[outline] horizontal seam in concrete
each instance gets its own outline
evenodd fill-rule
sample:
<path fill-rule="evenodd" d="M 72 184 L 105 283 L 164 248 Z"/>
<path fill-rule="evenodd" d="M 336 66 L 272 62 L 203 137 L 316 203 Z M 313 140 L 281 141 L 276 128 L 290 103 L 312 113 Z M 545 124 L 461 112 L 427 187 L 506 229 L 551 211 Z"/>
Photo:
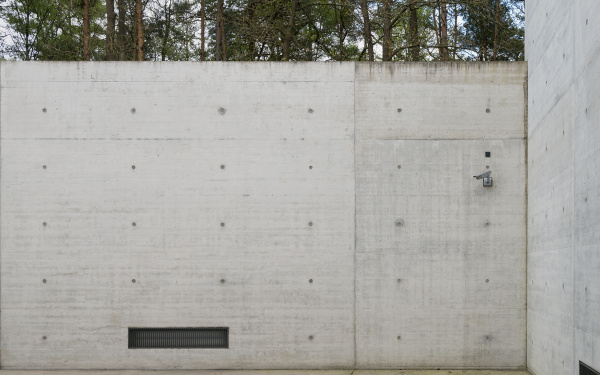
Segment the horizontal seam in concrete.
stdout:
<path fill-rule="evenodd" d="M 479 141 L 496 141 L 519 140 L 525 140 L 528 138 L 525 136 L 523 137 L 518 137 L 496 138 L 369 138 L 357 139 L 357 141 L 418 141 Z"/>

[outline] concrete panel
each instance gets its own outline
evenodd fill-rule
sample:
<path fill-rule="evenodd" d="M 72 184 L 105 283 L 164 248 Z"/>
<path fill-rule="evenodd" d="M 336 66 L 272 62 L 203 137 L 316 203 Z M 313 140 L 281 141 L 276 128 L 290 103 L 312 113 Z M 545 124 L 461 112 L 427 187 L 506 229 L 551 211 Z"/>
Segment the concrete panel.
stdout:
<path fill-rule="evenodd" d="M 563 21 L 557 25 L 555 35 L 541 57 L 539 62 L 534 70 L 530 72 L 529 81 L 529 111 L 528 130 L 530 135 L 569 89 L 572 85 L 575 77 L 574 65 L 575 61 L 575 48 L 574 13 L 573 8 L 561 8 L 565 14 Z"/>
<path fill-rule="evenodd" d="M 54 64 L 33 63 L 29 64 L 6 63 L 2 78 L 4 97 L 2 104 L 4 122 L 22 124 L 5 128 L 3 138 L 27 138 L 33 135 L 40 138 L 183 139 L 323 139 L 353 139 L 353 64 L 317 64 L 319 73 L 309 79 L 307 64 L 292 64 L 285 68 L 277 64 L 267 64 L 270 74 L 263 80 L 264 73 L 248 64 L 247 72 L 233 64 L 214 65 L 213 70 L 203 63 L 145 64 L 141 68 L 124 62 L 121 69 L 117 63 L 96 63 L 91 66 L 62 63 Z M 10 108 L 22 108 L 27 110 L 6 110 Z M 127 75 L 134 70 L 136 75 Z"/>
<path fill-rule="evenodd" d="M 313 84 L 305 77 L 307 63 L 256 69 L 253 64 L 178 65 L 143 64 L 116 69 L 117 64 L 9 64 L 2 65 L 2 364 L 3 368 L 244 368 L 353 367 L 354 355 L 354 201 L 353 84 L 332 77 L 353 74 L 353 65 L 337 65 L 335 74 L 326 73 L 333 65 L 317 65 Z M 127 350 L 127 327 L 196 327 L 225 326 L 230 328 L 230 350 Z M 211 80 L 220 87 L 211 93 Z"/>
<path fill-rule="evenodd" d="M 575 106 L 575 143 L 578 147 L 574 151 L 576 177 L 574 186 L 575 226 L 574 304 L 575 348 L 575 356 L 589 365 L 600 370 L 600 214 L 600 174 L 595 166 L 600 165 L 600 74 L 600 54 L 596 53 L 585 67 L 575 82 L 575 91 L 578 99 Z"/>
<path fill-rule="evenodd" d="M 356 96 L 361 98 L 356 103 L 356 123 L 357 139 L 500 139 L 523 138 L 525 110 L 522 104 L 526 94 L 524 83 L 526 73 L 524 63 L 491 63 L 479 64 L 441 63 L 401 64 L 396 63 L 382 64 L 358 63 L 356 67 Z"/>
<path fill-rule="evenodd" d="M 529 164 L 529 180 L 528 189 L 532 192 L 547 184 L 549 180 L 552 180 L 569 168 L 572 168 L 574 162 L 573 158 L 574 104 L 574 86 L 572 86 L 539 124 L 540 129 L 536 126 L 529 136 L 528 160 Z"/>
<path fill-rule="evenodd" d="M 600 4 L 596 0 L 564 1 L 557 6 L 554 1 L 544 2 L 536 1 L 532 8 L 528 8 L 527 23 L 528 35 L 535 35 L 536 30 L 558 30 L 547 34 L 551 39 L 546 46 L 534 46 L 534 40 L 529 41 L 527 55 L 530 62 L 529 97 L 529 152 L 528 277 L 528 369 L 537 375 L 556 374 L 577 375 L 580 360 L 600 371 L 600 285 L 598 276 L 600 272 L 600 221 L 598 214 L 600 207 L 600 176 L 595 167 L 600 163 L 600 101 L 600 58 L 599 25 L 591 19 L 600 9 Z M 566 15 L 560 27 L 553 21 L 543 21 L 546 9 Z"/>
<path fill-rule="evenodd" d="M 574 245 L 573 223 L 574 209 L 572 200 L 574 185 L 573 177 L 574 177 L 573 167 L 571 166 L 556 176 L 548 180 L 546 184 L 530 193 L 536 195 L 536 199 L 529 200 L 528 209 L 529 216 L 528 227 L 528 235 L 529 243 L 528 250 L 529 254 L 537 252 L 564 249 L 571 249 Z"/>
<path fill-rule="evenodd" d="M 366 140 L 357 142 L 356 275 L 357 366 L 364 368 L 479 367 L 513 368 L 525 365 L 525 193 L 524 140 Z M 494 188 L 486 188 L 471 176 L 486 171 L 489 166 L 495 183 Z M 484 152 L 490 150 L 492 157 L 487 159 Z"/>
<path fill-rule="evenodd" d="M 578 362 L 573 359 L 573 327 L 570 323 L 566 325 L 557 323 L 555 319 L 549 318 L 544 314 L 528 309 L 527 313 L 528 345 L 527 351 L 528 355 L 527 362 L 528 370 L 533 374 L 547 374 L 551 375 L 578 374 Z"/>
<path fill-rule="evenodd" d="M 596 60 L 600 54 L 600 43 L 597 42 L 600 40 L 600 24 L 594 16 L 600 13 L 600 2 L 596 1 L 575 1 L 574 4 L 575 44 L 575 71 L 578 73 L 583 72 L 587 65 Z"/>
<path fill-rule="evenodd" d="M 526 31 L 525 45 L 526 59 L 529 64 L 529 72 L 530 76 L 537 68 L 545 52 L 550 49 L 549 45 L 560 31 L 560 26 L 570 22 L 566 17 L 570 15 L 565 10 L 569 8 L 578 1 L 570 0 L 529 0 L 525 3 L 526 11 L 526 22 L 527 26 Z M 571 59 L 576 58 L 572 54 Z M 567 42 L 563 39 L 562 42 Z"/>

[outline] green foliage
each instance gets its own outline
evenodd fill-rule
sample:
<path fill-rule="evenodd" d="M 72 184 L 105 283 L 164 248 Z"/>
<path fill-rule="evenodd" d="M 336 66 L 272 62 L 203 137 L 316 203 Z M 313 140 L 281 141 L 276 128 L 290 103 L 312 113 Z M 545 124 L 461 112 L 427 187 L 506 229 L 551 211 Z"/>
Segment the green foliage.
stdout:
<path fill-rule="evenodd" d="M 224 21 L 227 59 L 241 61 L 265 60 L 270 61 L 284 61 L 367 60 L 368 56 L 364 34 L 364 20 L 360 0 L 296 0 L 295 7 L 292 0 L 225 0 Z M 0 45 L 0 57 L 21 60 L 82 60 L 82 0 L 0 0 L 3 35 Z M 447 0 L 447 46 L 451 60 L 493 60 L 523 60 L 523 0 L 501 0 L 499 8 L 495 8 L 496 0 Z M 416 44 L 416 56 L 423 61 L 441 60 L 441 29 L 440 10 L 441 0 L 391 0 L 391 7 L 384 8 L 384 0 L 367 0 L 367 8 L 376 60 L 381 60 L 386 21 L 392 62 L 412 60 L 411 49 Z M 145 60 L 201 60 L 201 0 L 144 0 Z M 125 3 L 124 21 L 115 33 L 116 56 L 126 60 L 135 60 L 135 0 L 121 0 Z M 106 60 L 105 46 L 106 32 L 106 4 L 104 0 L 91 0 L 91 46 L 92 60 Z M 205 55 L 207 59 L 215 59 L 215 32 L 217 0 L 205 0 Z M 416 34 L 410 27 L 410 19 L 417 20 Z M 410 9 L 416 9 L 411 19 Z"/>
<path fill-rule="evenodd" d="M 23 60 L 82 60 L 82 8 L 79 3 L 67 0 L 6 0 L 1 3 L 0 15 L 6 24 L 6 32 L 2 42 L 2 56 Z M 99 38 L 92 38 L 92 49 L 97 56 L 102 54 L 103 40 Z M 103 13 L 101 1 L 94 1 L 91 11 L 97 21 Z M 91 26 L 92 33 L 102 32 L 102 25 L 94 22 Z"/>
<path fill-rule="evenodd" d="M 519 5 L 524 1 L 504 0 L 499 1 L 498 18 L 495 12 L 496 0 L 486 0 L 478 2 L 473 2 L 462 7 L 462 14 L 465 20 L 463 42 L 464 46 L 473 53 L 467 55 L 467 59 L 486 61 L 491 60 L 493 56 L 494 46 L 496 39 L 497 51 L 496 60 L 517 61 L 524 59 L 524 41 L 523 14 Z M 496 19 L 498 23 L 498 35 L 496 36 Z"/>
<path fill-rule="evenodd" d="M 145 52 L 146 58 L 154 60 L 172 61 L 183 60 L 200 60 L 199 32 L 200 28 L 199 22 L 200 14 L 199 1 L 185 0 L 158 0 L 147 5 L 146 10 L 147 19 L 145 26 Z"/>

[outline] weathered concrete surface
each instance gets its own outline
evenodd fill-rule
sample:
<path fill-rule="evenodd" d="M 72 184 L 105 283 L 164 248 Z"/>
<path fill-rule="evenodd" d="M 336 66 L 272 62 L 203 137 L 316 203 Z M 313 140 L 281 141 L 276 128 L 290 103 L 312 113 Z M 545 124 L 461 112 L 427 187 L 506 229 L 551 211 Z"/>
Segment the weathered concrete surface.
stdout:
<path fill-rule="evenodd" d="M 529 61 L 529 86 L 528 273 L 528 368 L 537 375 L 577 375 L 580 360 L 600 371 L 600 214 L 600 175 L 597 167 L 600 163 L 600 31 L 600 25 L 594 17 L 600 10 L 600 3 L 595 0 L 560 1 L 530 0 L 527 4 L 527 23 L 526 54 Z"/>
<path fill-rule="evenodd" d="M 43 64 L 2 63 L 2 368 L 230 368 L 349 367 L 354 363 L 354 217 L 353 64 L 322 64 L 318 70 L 306 64 Z M 127 327 L 230 327 L 230 350 L 127 350 Z"/>
<path fill-rule="evenodd" d="M 526 71 L 523 64 L 439 64 L 425 65 L 393 64 L 359 65 L 356 74 L 356 230 L 357 366 L 367 368 L 443 367 L 448 368 L 507 368 L 525 366 L 525 276 L 525 160 L 524 108 Z M 490 168 L 495 186 L 486 188 L 472 177 Z"/>
<path fill-rule="evenodd" d="M 525 366 L 525 64 L 414 64 L 88 63 L 1 63 L 1 307 L 0 364 L 5 369 L 80 369 L 425 368 L 516 368 Z M 230 327 L 229 350 L 127 350 L 127 327 L 212 327 Z M 494 188 L 485 188 L 471 177 L 488 169 L 493 170 Z"/>

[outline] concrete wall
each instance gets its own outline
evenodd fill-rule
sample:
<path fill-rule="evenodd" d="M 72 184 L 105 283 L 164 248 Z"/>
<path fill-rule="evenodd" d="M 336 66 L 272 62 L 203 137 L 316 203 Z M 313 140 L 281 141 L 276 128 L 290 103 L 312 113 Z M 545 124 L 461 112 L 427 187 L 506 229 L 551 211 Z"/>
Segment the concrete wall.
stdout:
<path fill-rule="evenodd" d="M 536 375 L 577 375 L 580 360 L 600 371 L 600 214 L 600 176 L 598 169 L 600 162 L 600 25 L 597 21 L 600 5 L 597 0 L 527 0 L 527 15 L 526 56 L 529 63 L 529 115 L 528 242 L 528 368 Z"/>
<path fill-rule="evenodd" d="M 1 301 L 0 365 L 4 368 L 356 368 L 441 367 L 525 367 L 525 64 L 185 63 L 1 63 Z M 212 327 L 230 327 L 229 350 L 127 350 L 127 327 Z M 493 170 L 494 188 L 485 188 L 471 177 L 487 169 Z"/>
<path fill-rule="evenodd" d="M 525 199 L 524 64 L 359 65 L 356 70 L 356 204 L 357 362 L 365 367 L 420 367 L 473 368 L 482 367 L 505 368 L 525 365 L 525 237 Z M 495 187 L 487 188 L 471 177 L 486 171 L 490 168 Z"/>

